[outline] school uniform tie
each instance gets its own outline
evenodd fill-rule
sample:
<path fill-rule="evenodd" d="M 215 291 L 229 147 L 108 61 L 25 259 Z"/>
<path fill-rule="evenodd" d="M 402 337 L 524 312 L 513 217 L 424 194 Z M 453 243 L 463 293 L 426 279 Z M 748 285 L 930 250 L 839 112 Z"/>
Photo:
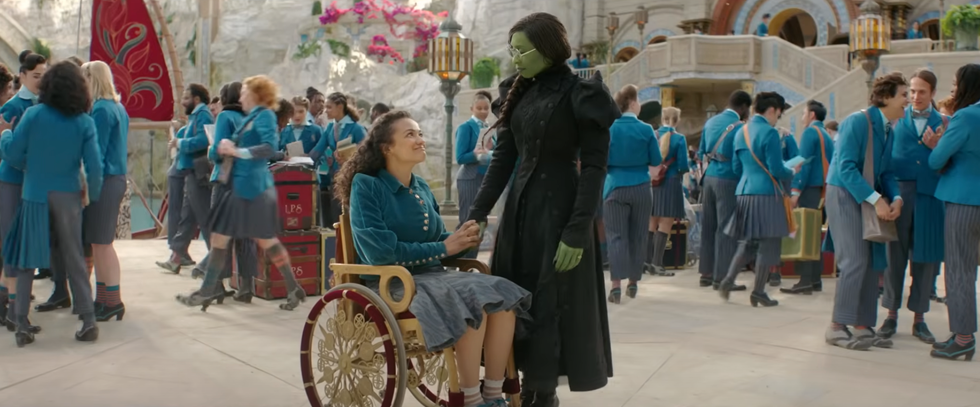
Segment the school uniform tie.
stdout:
<path fill-rule="evenodd" d="M 912 113 L 912 117 L 915 118 L 923 118 L 928 119 L 930 116 L 931 112 L 927 110 L 923 111 L 913 110 Z"/>

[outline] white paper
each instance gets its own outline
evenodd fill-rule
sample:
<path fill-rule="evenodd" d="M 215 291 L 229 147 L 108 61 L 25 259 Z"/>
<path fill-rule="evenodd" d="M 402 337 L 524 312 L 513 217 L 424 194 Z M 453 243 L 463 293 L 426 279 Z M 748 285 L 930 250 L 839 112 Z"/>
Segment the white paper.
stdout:
<path fill-rule="evenodd" d="M 352 144 L 352 139 L 350 138 L 346 138 L 348 139 L 341 140 L 337 142 L 337 149 L 339 150 L 347 146 Z"/>
<path fill-rule="evenodd" d="M 303 145 L 302 141 L 297 141 L 286 144 L 286 151 L 289 157 L 294 158 L 299 158 L 307 156 L 304 152 Z"/>
<path fill-rule="evenodd" d="M 285 162 L 287 162 L 291 164 L 301 164 L 308 165 L 312 166 L 314 163 L 312 159 L 308 157 L 301 157 L 292 156 Z"/>
<path fill-rule="evenodd" d="M 204 129 L 210 145 L 214 143 L 214 134 L 216 127 L 217 126 L 213 124 L 209 124 L 204 126 Z"/>
<path fill-rule="evenodd" d="M 784 162 L 784 165 L 786 168 L 793 169 L 802 164 L 810 161 L 811 159 L 798 156 Z"/>

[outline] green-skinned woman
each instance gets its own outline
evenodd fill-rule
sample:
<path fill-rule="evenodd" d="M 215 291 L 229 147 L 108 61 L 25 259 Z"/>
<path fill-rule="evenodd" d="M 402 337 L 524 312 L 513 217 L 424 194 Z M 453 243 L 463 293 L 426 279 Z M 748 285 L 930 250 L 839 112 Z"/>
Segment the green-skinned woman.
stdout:
<path fill-rule="evenodd" d="M 610 126 L 621 114 L 598 75 L 589 81 L 572 73 L 566 62 L 571 54 L 565 28 L 555 16 L 537 12 L 520 20 L 510 30 L 511 55 L 518 73 L 500 83 L 500 98 L 491 105 L 496 116 L 497 146 L 469 217 L 485 225 L 487 216 L 517 170 L 500 222 L 492 260 L 492 274 L 509 279 L 533 293 L 531 313 L 535 323 L 527 338 L 515 343 L 515 359 L 524 379 L 522 398 L 524 407 L 554 407 L 559 405 L 555 393 L 559 376 L 567 376 L 570 391 L 591 391 L 604 387 L 612 373 L 612 365 L 602 269 L 594 218 L 600 202 L 608 155 Z"/>

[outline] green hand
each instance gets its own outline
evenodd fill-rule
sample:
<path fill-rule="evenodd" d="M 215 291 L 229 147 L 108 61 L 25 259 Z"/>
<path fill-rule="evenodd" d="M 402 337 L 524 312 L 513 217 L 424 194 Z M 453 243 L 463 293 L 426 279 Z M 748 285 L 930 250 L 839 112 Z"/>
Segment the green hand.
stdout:
<path fill-rule="evenodd" d="M 578 248 L 574 248 L 567 246 L 564 242 L 560 242 L 555 257 L 555 266 L 557 272 L 566 272 L 576 267 L 580 263 L 584 249 Z"/>

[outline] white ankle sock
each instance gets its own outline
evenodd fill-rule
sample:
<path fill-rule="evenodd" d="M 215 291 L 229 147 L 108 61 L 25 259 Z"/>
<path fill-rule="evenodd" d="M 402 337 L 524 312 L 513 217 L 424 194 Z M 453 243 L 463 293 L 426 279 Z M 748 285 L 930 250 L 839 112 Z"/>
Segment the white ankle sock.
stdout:
<path fill-rule="evenodd" d="M 480 386 L 474 387 L 461 389 L 464 396 L 464 406 L 469 407 L 477 407 L 484 402 L 482 394 L 480 392 Z"/>
<path fill-rule="evenodd" d="M 483 398 L 488 401 L 502 399 L 502 386 L 505 379 L 497 380 L 484 379 Z"/>

